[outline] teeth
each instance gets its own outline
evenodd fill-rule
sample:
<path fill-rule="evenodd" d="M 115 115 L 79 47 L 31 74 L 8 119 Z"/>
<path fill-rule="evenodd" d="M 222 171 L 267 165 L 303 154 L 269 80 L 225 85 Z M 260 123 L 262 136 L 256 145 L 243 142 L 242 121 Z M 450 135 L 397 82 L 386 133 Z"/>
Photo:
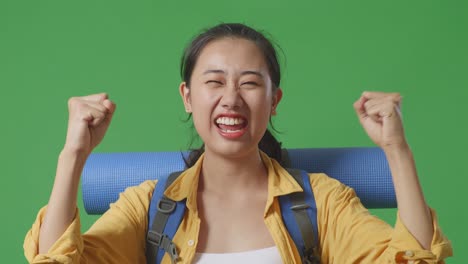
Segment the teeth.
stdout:
<path fill-rule="evenodd" d="M 221 130 L 224 132 L 228 133 L 232 133 L 240 131 L 241 130 L 232 130 L 229 129 L 225 130 Z"/>
<path fill-rule="evenodd" d="M 221 118 L 217 118 L 216 121 L 217 124 L 230 125 L 235 125 L 242 124 L 244 123 L 244 119 L 238 118 L 220 117 Z"/>

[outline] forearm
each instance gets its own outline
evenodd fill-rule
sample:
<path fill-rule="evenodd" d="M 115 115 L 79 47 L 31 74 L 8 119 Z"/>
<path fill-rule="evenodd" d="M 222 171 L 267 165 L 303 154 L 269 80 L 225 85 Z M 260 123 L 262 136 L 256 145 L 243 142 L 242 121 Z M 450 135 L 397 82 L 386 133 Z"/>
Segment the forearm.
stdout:
<path fill-rule="evenodd" d="M 63 150 L 59 156 L 55 180 L 45 217 L 40 230 L 39 245 L 39 253 L 47 253 L 50 248 L 55 242 L 64 232 L 73 220 L 75 216 L 79 179 L 86 160 L 87 156 L 79 153 Z"/>
<path fill-rule="evenodd" d="M 425 249 L 429 249 L 431 244 L 434 230 L 433 229 L 431 214 L 424 197 L 423 192 L 418 177 L 413 155 L 408 145 L 404 144 L 403 146 L 395 147 L 384 149 L 392 175 L 394 184 L 400 218 L 411 233 Z"/>

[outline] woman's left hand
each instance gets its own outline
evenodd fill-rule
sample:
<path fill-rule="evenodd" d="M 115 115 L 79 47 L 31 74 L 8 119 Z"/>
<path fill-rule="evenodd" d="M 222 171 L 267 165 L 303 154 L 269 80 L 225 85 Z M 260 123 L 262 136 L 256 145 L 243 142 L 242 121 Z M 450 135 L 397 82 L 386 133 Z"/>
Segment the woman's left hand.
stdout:
<path fill-rule="evenodd" d="M 353 104 L 361 124 L 366 132 L 373 142 L 385 150 L 393 148 L 399 148 L 407 146 L 406 140 L 404 134 L 400 108 L 402 98 L 399 93 L 369 92 L 363 92 L 362 96 Z"/>

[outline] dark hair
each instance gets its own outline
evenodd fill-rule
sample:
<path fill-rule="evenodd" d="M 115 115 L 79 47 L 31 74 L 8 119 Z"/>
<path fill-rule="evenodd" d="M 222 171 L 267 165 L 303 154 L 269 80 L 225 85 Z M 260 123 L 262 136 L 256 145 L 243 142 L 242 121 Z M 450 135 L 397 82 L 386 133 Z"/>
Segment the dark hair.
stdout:
<path fill-rule="evenodd" d="M 182 80 L 190 87 L 191 76 L 196 63 L 201 52 L 206 45 L 212 41 L 223 38 L 230 37 L 245 39 L 254 42 L 263 53 L 269 71 L 269 75 L 273 85 L 273 91 L 279 88 L 281 76 L 280 67 L 276 51 L 271 41 L 266 38 L 262 33 L 246 25 L 238 23 L 222 23 L 206 30 L 194 38 L 185 49 L 181 60 L 180 71 Z M 268 128 L 259 143 L 259 148 L 272 158 L 283 164 L 281 152 L 281 143 L 277 141 Z M 193 149 L 187 158 L 184 158 L 187 168 L 192 167 L 199 158 L 204 153 L 204 144 L 198 149 Z"/>

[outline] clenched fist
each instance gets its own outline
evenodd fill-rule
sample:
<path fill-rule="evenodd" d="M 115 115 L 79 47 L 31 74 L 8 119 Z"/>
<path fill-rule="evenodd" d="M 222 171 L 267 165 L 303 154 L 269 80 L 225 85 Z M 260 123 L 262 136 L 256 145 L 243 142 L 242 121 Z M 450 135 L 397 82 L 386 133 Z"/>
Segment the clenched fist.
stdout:
<path fill-rule="evenodd" d="M 115 110 L 117 106 L 112 101 L 108 99 L 108 95 L 104 93 L 78 97 L 73 97 L 68 100 L 68 104 L 69 116 L 67 134 L 64 150 L 85 155 L 89 155 L 94 148 L 101 142 L 108 128 Z"/>
<path fill-rule="evenodd" d="M 391 147 L 399 147 L 406 146 L 407 143 L 404 134 L 400 110 L 401 102 L 401 96 L 397 93 L 371 92 L 364 92 L 358 100 L 353 104 L 361 124 L 366 132 L 373 142 L 385 150 Z"/>

